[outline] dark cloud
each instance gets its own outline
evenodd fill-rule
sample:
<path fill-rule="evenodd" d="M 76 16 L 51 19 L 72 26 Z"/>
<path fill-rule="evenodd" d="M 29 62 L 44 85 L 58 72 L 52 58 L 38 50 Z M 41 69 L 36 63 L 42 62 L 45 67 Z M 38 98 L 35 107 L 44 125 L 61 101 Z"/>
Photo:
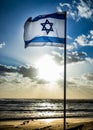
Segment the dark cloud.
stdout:
<path fill-rule="evenodd" d="M 72 52 L 68 51 L 67 54 L 66 58 L 67 56 L 66 60 L 67 58 L 67 63 L 71 63 L 75 62 L 84 61 L 87 56 L 88 55 L 84 52 L 78 52 L 76 51 Z M 54 52 L 52 54 L 53 58 L 56 62 L 56 63 L 61 65 L 64 64 L 64 55 L 61 55 L 61 54 L 57 52 L 58 53 Z"/>
<path fill-rule="evenodd" d="M 16 67 L 4 65 L 0 65 L 0 77 L 1 75 L 0 80 L 0 84 L 4 83 L 5 82 L 9 82 L 18 84 L 22 82 L 23 78 L 25 80 L 29 79 L 27 80 L 30 80 L 30 82 L 34 82 L 35 80 L 36 84 L 48 84 L 49 82 L 45 80 L 41 79 L 38 78 L 38 70 L 35 68 L 31 66 L 27 67 L 29 66 L 22 66 Z"/>
<path fill-rule="evenodd" d="M 76 87 L 76 83 L 73 81 L 66 80 L 66 86 L 67 88 L 70 87 L 74 87 L 72 86 Z M 60 79 L 62 80 L 57 81 L 58 86 L 62 87 L 63 85 L 64 87 L 64 80 Z"/>
<path fill-rule="evenodd" d="M 0 84 L 5 83 L 7 81 L 5 79 L 1 78 L 0 80 Z"/>
<path fill-rule="evenodd" d="M 67 86 L 75 86 L 76 84 L 72 81 L 67 81 Z"/>
<path fill-rule="evenodd" d="M 53 51 L 52 54 L 51 54 L 54 60 L 57 64 L 62 65 L 63 63 L 64 56 L 59 52 Z"/>
<path fill-rule="evenodd" d="M 88 73 L 90 74 L 85 74 L 84 77 L 88 80 L 93 81 L 93 73 Z"/>
<path fill-rule="evenodd" d="M 18 72 L 24 76 L 22 77 L 27 77 L 32 78 L 30 79 L 36 78 L 37 74 L 37 72 L 36 68 L 32 67 L 20 66 L 22 67 L 18 67 Z"/>
<path fill-rule="evenodd" d="M 63 63 L 64 57 L 62 56 L 60 57 L 57 55 L 54 56 L 54 62 L 55 60 L 57 64 L 62 65 Z"/>
<path fill-rule="evenodd" d="M 75 52 L 68 53 L 67 56 L 67 63 L 77 62 L 82 61 L 84 61 L 87 56 L 88 55 L 84 52 L 79 52 L 75 51 Z"/>
<path fill-rule="evenodd" d="M 16 72 L 23 75 L 23 77 L 30 77 L 28 78 L 32 79 L 36 78 L 37 74 L 37 69 L 31 66 L 30 67 L 24 66 L 14 67 L 12 66 L 0 65 L 0 75 L 5 76 L 7 72 L 8 73 L 16 73 Z"/>
<path fill-rule="evenodd" d="M 48 84 L 49 82 L 45 80 L 41 79 L 43 80 L 39 80 L 38 78 L 37 83 L 40 84 Z"/>
<path fill-rule="evenodd" d="M 16 72 L 16 68 L 12 67 L 12 66 L 0 65 L 0 72 L 3 72 L 1 73 L 6 72 Z"/>
<path fill-rule="evenodd" d="M 9 72 L 7 73 L 13 72 L 17 72 L 17 69 L 11 66 L 1 65 L 0 66 L 0 75 L 5 76 L 6 74 L 4 73 Z"/>

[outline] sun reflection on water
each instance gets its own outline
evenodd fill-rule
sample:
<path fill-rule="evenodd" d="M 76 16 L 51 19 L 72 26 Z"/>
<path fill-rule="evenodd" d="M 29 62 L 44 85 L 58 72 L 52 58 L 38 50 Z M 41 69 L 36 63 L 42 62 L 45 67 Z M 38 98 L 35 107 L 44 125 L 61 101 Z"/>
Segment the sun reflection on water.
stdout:
<path fill-rule="evenodd" d="M 50 123 L 56 120 L 57 119 L 45 119 L 46 124 L 47 123 Z"/>

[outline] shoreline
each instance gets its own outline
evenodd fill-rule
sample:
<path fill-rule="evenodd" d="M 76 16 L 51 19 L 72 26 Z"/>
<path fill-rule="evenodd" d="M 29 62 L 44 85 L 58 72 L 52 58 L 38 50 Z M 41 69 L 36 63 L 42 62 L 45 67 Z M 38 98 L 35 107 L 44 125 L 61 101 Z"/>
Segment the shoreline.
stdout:
<path fill-rule="evenodd" d="M 52 116 L 54 117 L 50 116 L 52 117 L 45 116 L 47 117 L 41 116 L 39 117 L 29 117 L 21 118 L 23 117 L 19 118 L 10 118 L 0 119 L 0 123 L 2 121 L 13 121 L 26 120 L 36 120 L 49 119 L 63 119 L 63 117 L 59 116 L 61 117 L 57 116 Z M 78 119 L 93 119 L 93 116 L 88 116 L 90 117 L 86 116 L 85 117 L 83 116 L 67 116 L 66 119 L 75 119 L 73 118 Z"/>
<path fill-rule="evenodd" d="M 0 130 L 63 130 L 63 118 L 58 118 L 56 119 L 52 118 L 50 119 L 42 119 L 26 120 L 18 120 L 4 121 L 0 121 Z M 93 130 L 93 118 L 67 118 L 66 121 L 66 126 L 67 130 L 79 130 L 77 129 L 84 130 Z"/>

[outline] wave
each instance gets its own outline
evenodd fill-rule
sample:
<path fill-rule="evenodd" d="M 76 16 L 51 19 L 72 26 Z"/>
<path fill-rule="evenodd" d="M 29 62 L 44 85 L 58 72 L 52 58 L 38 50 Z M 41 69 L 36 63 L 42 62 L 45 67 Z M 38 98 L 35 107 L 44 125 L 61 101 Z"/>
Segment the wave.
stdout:
<path fill-rule="evenodd" d="M 13 120 L 34 119 L 38 119 L 55 118 L 63 118 L 64 115 L 64 111 L 63 100 L 59 99 L 0 99 L 0 120 Z M 82 117 L 93 117 L 93 100 L 67 100 L 66 109 L 66 116 L 67 118 Z"/>

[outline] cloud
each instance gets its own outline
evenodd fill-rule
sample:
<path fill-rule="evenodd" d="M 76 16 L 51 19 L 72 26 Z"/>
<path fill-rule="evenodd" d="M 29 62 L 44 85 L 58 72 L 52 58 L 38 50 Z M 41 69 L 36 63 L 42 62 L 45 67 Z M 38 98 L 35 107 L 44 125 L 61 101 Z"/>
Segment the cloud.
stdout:
<path fill-rule="evenodd" d="M 75 41 L 69 44 L 67 44 L 67 51 L 72 51 L 78 48 L 78 45 Z"/>
<path fill-rule="evenodd" d="M 72 40 L 72 37 L 68 35 L 67 34 L 67 39 Z"/>
<path fill-rule="evenodd" d="M 78 77 L 77 81 L 76 79 L 75 81 L 77 85 L 77 87 L 80 87 L 86 89 L 87 88 L 88 89 L 92 89 L 93 91 L 93 73 L 88 73 L 84 74 L 82 76 Z"/>
<path fill-rule="evenodd" d="M 48 81 L 41 79 L 37 79 L 37 84 L 48 84 L 50 82 Z"/>
<path fill-rule="evenodd" d="M 76 37 L 73 42 L 71 41 L 72 42 L 68 44 L 67 42 L 67 64 L 72 63 L 83 61 L 86 61 L 86 59 L 90 58 L 87 56 L 91 55 L 91 51 L 90 53 L 86 50 L 88 49 L 83 49 L 83 47 L 93 47 L 93 30 L 91 30 L 86 34 L 82 34 Z M 58 52 L 54 51 L 52 51 L 52 55 L 54 60 L 59 64 L 62 65 L 64 64 L 63 59 L 64 61 L 64 57 L 62 53 L 63 53 L 63 50 L 59 48 L 59 51 Z M 69 35 L 68 34 L 68 38 L 69 38 L 71 39 Z"/>
<path fill-rule="evenodd" d="M 83 61 L 85 61 L 87 57 L 88 56 L 86 52 L 80 51 L 82 52 L 74 51 L 67 51 L 67 56 L 66 61 L 67 59 L 67 64 L 78 62 Z M 52 56 L 54 60 L 57 64 L 62 65 L 64 64 L 64 55 L 59 52 L 53 51 L 52 54 Z"/>
<path fill-rule="evenodd" d="M 0 72 L 1 72 L 2 70 L 2 74 L 0 73 L 1 75 L 0 76 L 0 97 L 5 98 L 17 98 L 15 97 L 20 98 L 46 98 L 50 97 L 48 98 L 62 97 L 61 92 L 61 88 L 57 87 L 59 86 L 54 86 L 54 83 L 53 85 L 50 83 L 44 80 L 39 79 L 36 77 L 35 79 L 35 76 L 33 76 L 30 77 L 30 74 L 28 74 L 28 69 L 30 72 L 34 72 L 32 70 L 33 68 L 32 67 L 28 67 L 24 66 L 16 67 L 15 68 L 11 66 L 8 66 L 0 65 Z M 26 72 L 26 73 L 24 72 L 25 70 Z M 57 94 L 60 93 L 60 95 Z M 34 77 L 34 81 L 33 78 L 33 77 Z M 57 91 L 58 93 L 55 92 Z M 56 89 L 53 89 L 54 88 Z"/>
<path fill-rule="evenodd" d="M 91 58 L 87 57 L 86 59 L 86 63 L 87 61 L 93 68 L 93 58 Z"/>
<path fill-rule="evenodd" d="M 14 98 L 18 97 L 37 98 L 62 98 L 63 94 L 63 86 L 64 80 L 62 79 L 60 80 L 56 83 L 50 83 L 43 80 L 40 80 L 36 78 L 36 80 L 33 80 L 33 77 L 29 77 L 28 73 L 24 75 L 23 75 L 26 68 L 30 70 L 30 67 L 27 68 L 25 65 L 24 69 L 25 68 L 20 74 L 19 71 L 20 69 L 21 71 L 22 66 L 18 67 L 20 68 L 10 66 L 6 66 L 0 65 L 0 71 L 3 71 L 4 75 L 1 74 L 0 77 L 0 97 L 10 97 Z M 82 97 L 86 98 L 86 96 L 87 94 L 87 97 L 91 97 L 93 88 L 93 72 L 91 73 L 85 74 L 78 77 L 67 77 L 67 97 L 74 98 Z M 77 51 L 76 53 L 75 51 L 73 55 L 78 55 Z M 81 53 L 80 55 L 82 55 Z M 74 92 L 74 94 L 72 93 Z M 32 67 L 31 68 L 32 70 Z M 72 95 L 73 94 L 73 97 Z"/>
<path fill-rule="evenodd" d="M 83 78 L 86 80 L 91 81 L 93 82 L 93 73 L 87 73 L 89 74 L 85 74 Z"/>
<path fill-rule="evenodd" d="M 90 30 L 88 34 L 86 35 L 83 34 L 78 36 L 75 40 L 74 42 L 79 45 L 82 46 L 93 46 L 93 30 Z"/>
<path fill-rule="evenodd" d="M 1 42 L 3 43 L 0 43 L 0 48 L 2 48 L 6 45 L 5 42 Z"/>
<path fill-rule="evenodd" d="M 67 43 L 67 52 L 72 52 L 77 50 L 81 47 L 88 46 L 92 46 L 93 48 L 93 30 L 91 30 L 86 34 L 84 34 L 78 35 L 73 41 L 72 37 L 68 35 L 67 37 L 70 41 L 70 43 Z M 58 48 L 62 51 L 64 49 L 62 48 Z M 85 53 L 86 53 L 86 52 L 85 51 Z"/>
<path fill-rule="evenodd" d="M 17 70 L 21 75 L 22 73 L 23 77 L 27 77 L 32 78 L 30 79 L 36 78 L 37 74 L 37 71 L 34 67 L 30 66 L 31 67 L 25 66 L 21 66 L 17 68 L 19 69 Z"/>
<path fill-rule="evenodd" d="M 88 44 L 88 40 L 86 35 L 83 34 L 79 36 L 74 40 L 80 45 L 83 46 Z"/>
<path fill-rule="evenodd" d="M 7 74 L 5 73 L 17 72 L 17 68 L 12 66 L 2 65 L 0 63 L 0 75 L 5 76 Z"/>
<path fill-rule="evenodd" d="M 60 8 L 58 5 L 57 10 L 58 12 L 62 12 L 61 6 Z"/>
<path fill-rule="evenodd" d="M 59 52 L 55 51 L 52 51 L 52 56 L 54 60 L 57 64 L 62 65 L 63 63 L 63 59 L 64 59 L 63 55 Z"/>
<path fill-rule="evenodd" d="M 31 79 L 27 77 L 23 77 L 23 75 L 18 73 L 18 72 L 14 73 L 6 73 L 6 75 L 4 76 L 0 76 L 0 90 L 3 91 L 7 91 L 11 94 L 9 95 L 12 95 L 11 91 L 13 91 L 17 92 L 17 89 L 21 89 L 19 90 L 23 89 L 32 88 L 36 86 L 37 85 L 36 82 Z M 0 94 L 1 95 L 2 95 L 2 91 Z M 16 93 L 15 93 L 16 95 L 18 94 Z M 5 96 L 4 94 L 3 96 Z M 21 94 L 21 91 L 20 92 Z"/>
<path fill-rule="evenodd" d="M 89 19 L 93 20 L 93 5 L 92 0 L 87 1 L 87 0 L 86 1 L 82 0 L 79 0 L 78 4 L 76 1 L 72 1 L 72 3 L 71 4 L 67 3 L 59 3 L 59 7 L 58 5 L 57 10 L 58 12 L 67 11 L 68 15 L 68 17 L 72 18 L 74 20 L 78 21 L 82 18 Z"/>
<path fill-rule="evenodd" d="M 82 34 L 76 37 L 72 43 L 68 44 L 67 45 L 67 50 L 70 51 L 76 50 L 80 47 L 89 46 L 93 46 L 93 30 L 91 30 L 85 35 L 86 34 Z"/>
<path fill-rule="evenodd" d="M 58 12 L 61 11 L 59 12 L 66 11 L 67 11 L 67 15 L 73 19 L 74 21 L 76 19 L 77 13 L 74 8 L 75 8 L 73 4 L 71 5 L 68 3 L 59 3 L 59 6 L 57 8 Z"/>
<path fill-rule="evenodd" d="M 16 84 L 21 87 L 21 86 L 26 87 L 24 86 L 28 87 L 31 86 L 33 87 L 38 85 L 36 84 L 45 85 L 43 84 L 47 84 L 50 82 L 40 79 L 39 80 L 38 74 L 38 70 L 35 68 L 31 66 L 22 66 L 16 67 L 4 65 L 0 65 L 0 84 L 3 84 L 5 86 L 10 86 L 14 84 Z"/>
<path fill-rule="evenodd" d="M 93 30 L 90 30 L 90 36 L 92 40 L 93 38 Z"/>
<path fill-rule="evenodd" d="M 93 9 L 92 8 L 93 4 L 91 0 L 84 2 L 86 1 L 80 0 L 80 2 L 77 7 L 78 11 L 78 17 L 81 18 L 92 19 L 93 13 Z"/>
<path fill-rule="evenodd" d="M 5 75 L 7 74 L 5 73 L 18 73 L 23 75 L 23 77 L 30 77 L 28 78 L 32 79 L 36 78 L 37 74 L 37 72 L 36 68 L 35 68 L 31 66 L 27 67 L 29 66 L 22 66 L 16 67 L 4 65 L 0 65 L 0 74 L 4 76 Z"/>
<path fill-rule="evenodd" d="M 32 89 L 37 86 L 38 83 L 40 83 L 39 79 L 37 79 L 37 72 L 36 74 L 37 70 L 33 67 L 31 66 L 27 67 L 29 66 L 22 66 L 16 67 L 4 65 L 0 65 L 0 90 L 2 90 L 4 95 L 2 95 L 2 91 L 0 94 L 1 95 L 4 96 L 6 91 L 7 94 L 7 92 L 11 94 L 9 95 L 13 95 L 11 93 L 11 91 L 14 91 L 18 89 L 18 92 L 19 90 L 21 94 L 20 88 L 21 89 L 32 88 Z M 44 80 L 43 82 L 42 80 L 42 84 L 45 84 Z M 15 94 L 17 95 L 16 92 Z"/>
<path fill-rule="evenodd" d="M 91 98 L 89 99 L 93 98 L 93 93 L 92 95 L 93 89 L 93 73 L 88 73 L 87 75 L 87 73 L 76 77 L 70 77 L 72 76 L 68 77 L 67 76 L 66 85 L 66 95 L 67 93 L 66 97 L 69 98 L 71 98 L 71 96 L 74 100 L 76 97 L 76 99 L 80 98 L 84 99 L 84 98 L 88 99 L 86 98 Z M 64 83 L 63 80 L 61 80 L 56 83 L 58 83 L 58 87 L 59 85 L 61 89 Z"/>
<path fill-rule="evenodd" d="M 89 73 L 84 73 L 78 76 L 68 76 L 67 74 L 66 84 L 68 89 L 70 86 L 72 88 L 73 87 L 77 89 L 78 88 L 82 88 L 87 89 L 85 88 L 93 89 L 93 71 Z M 61 87 L 63 86 L 64 82 L 64 80 L 60 79 L 62 80 L 58 80 L 57 84 Z M 67 71 L 67 73 L 68 73 L 68 72 Z"/>
<path fill-rule="evenodd" d="M 79 52 L 76 51 L 68 53 L 67 58 L 67 63 L 70 63 L 84 61 L 86 59 L 87 55 L 85 52 Z"/>

